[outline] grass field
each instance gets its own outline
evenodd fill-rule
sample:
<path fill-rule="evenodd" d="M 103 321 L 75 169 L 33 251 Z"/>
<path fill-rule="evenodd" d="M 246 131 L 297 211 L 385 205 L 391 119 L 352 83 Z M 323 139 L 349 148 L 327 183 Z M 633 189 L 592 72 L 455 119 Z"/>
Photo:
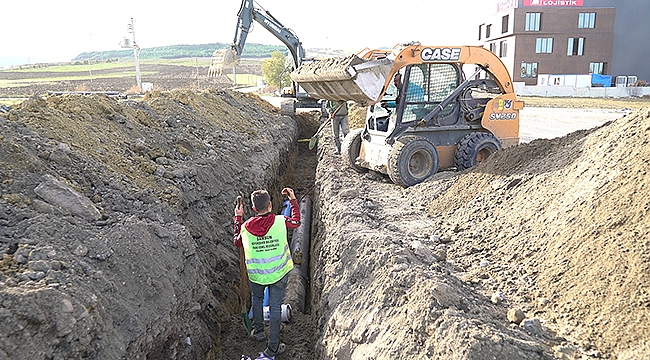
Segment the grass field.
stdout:
<path fill-rule="evenodd" d="M 126 77 L 135 77 L 135 65 L 133 60 L 124 60 L 116 62 L 85 64 L 75 64 L 56 65 L 44 67 L 37 67 L 26 69 L 10 69 L 0 70 L 0 88 L 20 87 L 35 83 L 44 84 L 66 81 L 119 78 Z M 156 59 L 142 60 L 140 63 L 142 68 L 148 65 L 159 65 L 182 66 L 190 68 L 200 68 L 199 73 L 203 74 L 203 69 L 209 67 L 211 58 L 184 58 L 182 59 Z M 237 84 L 247 84 L 253 86 L 257 85 L 257 81 L 263 77 L 257 75 L 242 73 L 235 73 Z M 241 59 L 240 66 L 259 64 L 261 60 L 257 59 Z M 226 70 L 225 75 L 232 81 L 234 77 L 231 70 Z M 141 71 L 141 76 L 153 75 L 154 71 Z M 7 75 L 11 72 L 12 76 L 2 77 L 3 73 Z"/>
<path fill-rule="evenodd" d="M 129 62 L 123 61 L 113 62 L 87 64 L 83 64 L 75 65 L 71 64 L 63 65 L 57 65 L 41 67 L 36 67 L 24 69 L 15 69 L 17 68 L 1 70 L 0 72 L 32 73 L 51 72 L 59 73 L 74 72 L 83 72 L 105 70 L 115 70 L 130 67 L 134 67 L 133 61 Z"/>
<path fill-rule="evenodd" d="M 55 65 L 43 67 L 36 67 L 24 69 L 14 68 L 0 70 L 0 73 L 4 72 L 27 73 L 52 72 L 59 73 L 80 72 L 97 71 L 112 70 L 121 71 L 129 68 L 134 69 L 135 65 L 134 60 L 121 60 L 116 62 L 103 62 L 88 64 L 76 64 Z M 140 60 L 141 65 L 151 64 L 158 65 L 169 65 L 195 67 L 206 67 L 210 65 L 211 58 L 181 58 L 179 59 L 152 59 Z M 258 64 L 263 60 L 255 59 L 240 59 L 240 65 L 249 65 Z"/>
<path fill-rule="evenodd" d="M 79 75 L 73 75 L 71 76 L 69 72 L 61 76 L 54 76 L 39 78 L 11 79 L 13 80 L 0 79 L 0 88 L 7 87 L 14 87 L 25 86 L 34 83 L 46 84 L 47 83 L 53 83 L 61 81 L 85 80 L 119 78 L 126 77 L 135 77 L 135 70 L 128 71 L 124 71 L 109 73 L 94 73 L 90 74 L 87 70 L 85 74 L 81 71 Z M 141 76 L 152 75 L 155 72 L 148 72 L 141 72 Z"/>

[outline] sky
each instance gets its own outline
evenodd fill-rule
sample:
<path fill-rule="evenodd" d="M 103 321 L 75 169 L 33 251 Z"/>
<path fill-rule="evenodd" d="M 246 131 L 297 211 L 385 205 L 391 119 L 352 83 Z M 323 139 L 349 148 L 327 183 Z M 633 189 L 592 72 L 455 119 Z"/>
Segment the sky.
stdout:
<path fill-rule="evenodd" d="M 0 50 L 0 67 L 31 63 L 69 61 L 82 52 L 120 49 L 119 43 L 126 37 L 131 38 L 126 28 L 133 17 L 137 43 L 142 48 L 180 44 L 231 43 L 234 37 L 241 0 L 187 0 L 175 2 L 132 0 L 91 1 L 83 0 L 34 0 L 26 1 L 10 0 L 3 1 L 0 28 L 3 44 Z M 493 0 L 402 0 L 381 5 L 377 1 L 330 0 L 322 1 L 259 0 L 257 4 L 267 10 L 286 27 L 293 30 L 305 48 L 330 48 L 355 52 L 368 47 L 373 48 L 417 41 L 425 45 L 465 45 L 477 43 L 478 25 L 494 14 L 496 7 Z M 283 44 L 259 24 L 255 22 L 246 42 L 276 45 Z"/>

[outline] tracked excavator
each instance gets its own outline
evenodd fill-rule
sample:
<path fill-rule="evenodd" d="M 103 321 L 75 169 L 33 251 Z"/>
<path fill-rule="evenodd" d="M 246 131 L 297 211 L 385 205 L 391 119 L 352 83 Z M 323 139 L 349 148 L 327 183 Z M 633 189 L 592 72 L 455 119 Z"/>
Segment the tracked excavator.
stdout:
<path fill-rule="evenodd" d="M 311 61 L 310 59 L 305 59 L 305 52 L 300 41 L 294 32 L 286 27 L 269 12 L 261 7 L 258 3 L 252 0 L 243 0 L 238 14 L 238 19 L 234 41 L 229 49 L 219 49 L 214 51 L 211 59 L 211 63 L 208 72 L 208 76 L 221 76 L 224 70 L 236 66 L 240 60 L 247 37 L 252 27 L 253 21 L 257 22 L 287 46 L 291 54 L 293 66 L 289 71 L 296 69 L 304 62 Z M 291 87 L 283 90 L 281 96 L 287 98 L 281 104 L 281 113 L 285 115 L 295 115 L 295 108 L 306 108 L 321 109 L 321 102 L 309 94 L 296 83 L 292 82 Z"/>
<path fill-rule="evenodd" d="M 347 58 L 331 58 L 302 65 L 291 74 L 291 78 L 313 96 L 321 99 L 353 101 L 368 107 L 364 128 L 351 131 L 342 143 L 342 159 L 354 170 L 361 173 L 371 170 L 388 175 L 393 182 L 404 187 L 418 184 L 442 169 L 464 170 L 481 162 L 500 149 L 519 144 L 519 111 L 525 104 L 517 99 L 509 73 L 499 58 L 491 52 L 481 47 L 469 46 L 424 46 L 416 42 L 398 45 L 391 49 L 366 49 Z"/>

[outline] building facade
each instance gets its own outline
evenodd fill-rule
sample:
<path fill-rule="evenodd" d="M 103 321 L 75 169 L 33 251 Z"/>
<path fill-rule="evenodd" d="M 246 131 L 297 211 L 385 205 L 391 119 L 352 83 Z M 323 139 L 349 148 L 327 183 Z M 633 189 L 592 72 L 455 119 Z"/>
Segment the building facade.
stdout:
<path fill-rule="evenodd" d="M 587 84 L 583 83 L 586 75 L 636 76 L 640 79 L 650 80 L 650 71 L 645 64 L 650 52 L 650 22 L 645 21 L 640 24 L 629 24 L 629 18 L 635 14 L 633 10 L 650 12 L 650 1 L 624 0 L 498 0 L 496 4 L 495 14 L 487 21 L 479 26 L 479 40 L 481 44 L 499 56 L 510 71 L 514 82 L 522 82 L 528 85 L 547 85 L 545 81 L 556 81 L 555 85 L 564 85 L 565 78 L 578 86 L 591 86 L 591 77 L 587 76 Z M 627 61 L 631 55 L 636 57 L 637 61 Z M 629 41 L 631 35 L 638 41 Z"/>

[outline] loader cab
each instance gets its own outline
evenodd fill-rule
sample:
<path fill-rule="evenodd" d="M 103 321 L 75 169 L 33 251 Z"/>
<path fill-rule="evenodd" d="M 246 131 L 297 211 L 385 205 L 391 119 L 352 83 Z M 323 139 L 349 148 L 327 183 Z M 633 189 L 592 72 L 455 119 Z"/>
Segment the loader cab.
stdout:
<path fill-rule="evenodd" d="M 390 133 L 397 126 L 406 125 L 421 120 L 432 111 L 458 87 L 463 80 L 463 72 L 457 64 L 432 63 L 408 65 L 398 71 L 402 79 L 399 89 L 393 81 L 388 87 L 380 102 L 370 107 L 367 117 L 367 128 L 371 131 Z M 458 109 L 457 102 L 452 102 L 441 112 L 439 121 L 441 125 L 452 125 L 456 123 L 458 118 Z"/>
<path fill-rule="evenodd" d="M 400 91 L 393 81 L 391 82 L 388 87 L 379 103 L 369 106 L 366 117 L 366 127 L 370 130 L 385 133 L 389 131 L 389 124 L 392 124 L 391 131 L 394 127 L 396 119 L 397 99 Z M 397 73 L 401 74 L 403 70 Z"/>

